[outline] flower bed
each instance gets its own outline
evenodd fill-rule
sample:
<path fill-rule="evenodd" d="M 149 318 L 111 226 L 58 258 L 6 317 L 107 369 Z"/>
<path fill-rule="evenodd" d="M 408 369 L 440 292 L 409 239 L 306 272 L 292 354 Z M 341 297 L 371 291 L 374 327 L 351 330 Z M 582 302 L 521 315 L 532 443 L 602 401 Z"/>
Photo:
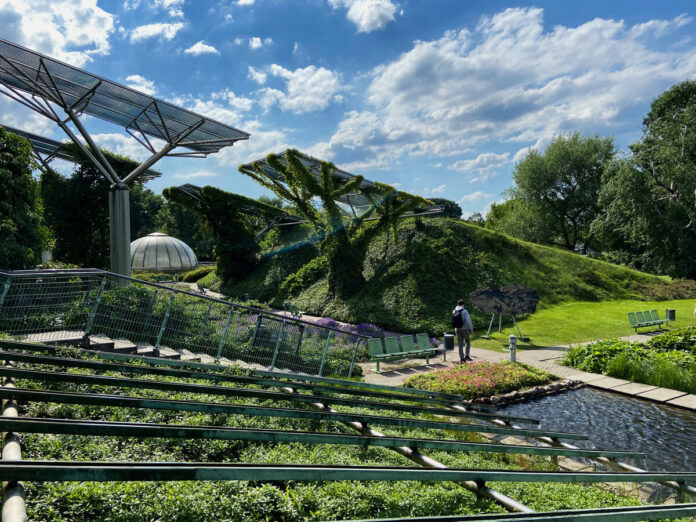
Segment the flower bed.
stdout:
<path fill-rule="evenodd" d="M 459 365 L 451 369 L 440 370 L 411 377 L 404 382 L 405 387 L 419 388 L 433 391 L 459 394 L 468 399 L 472 399 L 505 393 L 527 387 L 542 385 L 550 382 L 555 379 L 551 374 L 526 365 L 506 361 L 499 363 L 481 362 Z"/>

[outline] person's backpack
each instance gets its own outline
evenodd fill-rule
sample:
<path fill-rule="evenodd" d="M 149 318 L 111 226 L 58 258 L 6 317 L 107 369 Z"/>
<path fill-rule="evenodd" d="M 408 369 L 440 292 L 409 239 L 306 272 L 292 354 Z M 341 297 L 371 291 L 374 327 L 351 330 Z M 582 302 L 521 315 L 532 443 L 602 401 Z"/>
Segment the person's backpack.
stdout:
<path fill-rule="evenodd" d="M 457 328 L 462 328 L 464 325 L 464 320 L 462 316 L 462 310 L 454 310 L 452 313 L 452 327 L 456 329 Z"/>

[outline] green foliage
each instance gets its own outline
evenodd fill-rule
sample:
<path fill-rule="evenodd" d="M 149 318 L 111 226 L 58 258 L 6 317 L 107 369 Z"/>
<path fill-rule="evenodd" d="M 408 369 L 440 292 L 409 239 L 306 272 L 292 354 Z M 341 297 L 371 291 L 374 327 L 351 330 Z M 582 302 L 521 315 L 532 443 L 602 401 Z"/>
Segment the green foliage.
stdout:
<path fill-rule="evenodd" d="M 247 276 L 257 264 L 260 248 L 256 235 L 263 220 L 286 215 L 281 209 L 247 197 L 226 192 L 211 186 L 201 188 L 190 185 L 179 187 L 170 187 L 163 191 L 164 197 L 181 205 L 196 213 L 208 223 L 215 240 L 216 270 L 223 282 L 231 282 L 240 280 Z"/>
<path fill-rule="evenodd" d="M 632 156 L 613 163 L 604 176 L 602 193 L 599 202 L 606 210 L 594 223 L 593 228 L 602 236 L 605 248 L 616 259 L 637 268 L 678 277 L 696 278 L 696 263 L 692 254 L 696 248 L 696 146 L 696 81 L 688 80 L 675 85 L 654 100 L 643 124 L 643 135 L 641 140 L 631 146 Z"/>
<path fill-rule="evenodd" d="M 214 264 L 209 266 L 201 266 L 195 269 L 185 273 L 181 275 L 180 280 L 184 282 L 196 282 L 215 270 Z"/>
<path fill-rule="evenodd" d="M 222 292 L 222 281 L 215 271 L 212 271 L 205 276 L 198 280 L 199 287 L 206 288 L 216 292 Z"/>
<path fill-rule="evenodd" d="M 41 253 L 49 247 L 49 233 L 42 221 L 42 211 L 37 183 L 32 176 L 34 164 L 31 154 L 31 146 L 25 139 L 10 133 L 0 126 L 0 267 L 7 269 L 25 269 L 32 268 L 41 261 Z"/>
<path fill-rule="evenodd" d="M 653 338 L 645 343 L 634 343 L 617 340 L 608 340 L 571 348 L 564 359 L 563 363 L 581 370 L 596 373 L 605 373 L 611 376 L 661 387 L 671 388 L 689 393 L 696 393 L 696 328 L 691 327 L 669 332 Z"/>
<path fill-rule="evenodd" d="M 133 272 L 132 277 L 141 280 L 150 282 L 154 282 L 171 281 L 175 279 L 176 275 L 171 273 L 163 272 L 154 272 L 143 270 L 137 270 Z"/>
<path fill-rule="evenodd" d="M 442 207 L 443 212 L 435 216 L 440 217 L 448 217 L 457 219 L 461 218 L 462 212 L 461 207 L 455 202 L 451 200 L 443 198 L 430 198 L 430 201 L 434 204 Z"/>
<path fill-rule="evenodd" d="M 521 202 L 517 209 L 517 219 L 523 220 L 536 233 L 537 241 L 549 242 L 572 251 L 580 248 L 585 254 L 595 241 L 590 225 L 601 210 L 597 202 L 600 191 L 604 166 L 613 159 L 616 152 L 612 138 L 602 138 L 598 136 L 585 137 L 575 134 L 556 136 L 542 154 L 534 150 L 530 151 L 524 159 L 516 165 L 513 175 L 516 186 L 510 191 L 512 198 Z"/>
<path fill-rule="evenodd" d="M 468 399 L 472 399 L 505 393 L 523 388 L 547 384 L 554 379 L 551 374 L 526 365 L 507 362 L 499 363 L 481 362 L 456 366 L 452 369 L 440 370 L 410 377 L 404 383 L 405 387 L 424 389 L 439 392 L 459 394 Z"/>
<path fill-rule="evenodd" d="M 294 273 L 288 276 L 283 282 L 280 288 L 280 296 L 292 297 L 298 294 L 320 279 L 326 274 L 328 267 L 328 263 L 325 256 L 318 256 L 307 263 Z"/>

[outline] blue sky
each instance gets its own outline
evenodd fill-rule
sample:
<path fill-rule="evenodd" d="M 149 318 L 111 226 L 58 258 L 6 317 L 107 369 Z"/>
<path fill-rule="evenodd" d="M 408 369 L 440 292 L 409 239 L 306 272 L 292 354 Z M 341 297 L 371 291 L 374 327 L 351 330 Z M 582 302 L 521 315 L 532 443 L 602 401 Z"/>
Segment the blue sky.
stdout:
<path fill-rule="evenodd" d="M 181 183 L 208 184 L 257 198 L 264 191 L 237 171 L 237 165 L 292 146 L 346 169 L 414 193 L 458 201 L 466 213 L 483 212 L 512 184 L 513 165 L 532 148 L 542 150 L 556 134 L 578 131 L 585 134 L 613 135 L 620 150 L 640 137 L 642 119 L 654 98 L 674 83 L 696 77 L 696 46 L 693 2 L 591 1 L 518 2 L 451 0 L 0 0 L 0 36 L 116 81 L 176 103 L 251 133 L 252 137 L 205 159 L 166 158 L 155 165 L 164 175 L 148 185 L 154 190 Z M 53 124 L 4 97 L 0 99 L 0 122 L 63 140 Z M 85 123 L 101 146 L 141 159 L 148 153 L 115 126 L 87 117 Z"/>

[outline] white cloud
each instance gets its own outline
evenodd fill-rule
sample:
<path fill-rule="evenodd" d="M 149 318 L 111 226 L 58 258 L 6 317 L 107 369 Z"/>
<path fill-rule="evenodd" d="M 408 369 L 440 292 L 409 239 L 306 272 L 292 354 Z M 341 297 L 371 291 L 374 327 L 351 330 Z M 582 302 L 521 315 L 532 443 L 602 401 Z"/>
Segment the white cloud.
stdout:
<path fill-rule="evenodd" d="M 577 131 L 586 133 L 609 132 L 624 121 L 628 112 L 637 106 L 644 105 L 672 84 L 694 76 L 696 69 L 696 49 L 693 45 L 677 49 L 649 37 L 665 34 L 665 27 L 674 28 L 689 23 L 688 16 L 629 27 L 621 21 L 596 18 L 575 27 L 556 26 L 544 28 L 542 9 L 512 8 L 483 19 L 474 27 L 448 31 L 438 40 L 415 42 L 412 48 L 394 61 L 375 68 L 367 93 L 369 104 L 361 111 L 349 111 L 329 141 L 332 154 L 338 158 L 362 147 L 362 162 L 375 167 L 406 155 L 452 156 L 460 155 L 484 142 L 529 144 L 548 139 L 559 133 Z"/>
<path fill-rule="evenodd" d="M 126 84 L 127 86 L 144 93 L 148 95 L 153 95 L 156 93 L 156 89 L 155 85 L 153 81 L 147 79 L 140 75 L 131 75 L 126 78 Z"/>
<path fill-rule="evenodd" d="M 50 2 L 43 0 L 0 0 L 0 34 L 6 39 L 79 67 L 92 60 L 94 55 L 108 55 L 110 51 L 109 38 L 114 30 L 115 16 L 99 7 L 94 0 L 54 0 Z"/>
<path fill-rule="evenodd" d="M 292 71 L 274 63 L 267 69 L 270 75 L 283 79 L 286 83 L 286 92 L 271 88 L 262 89 L 262 98 L 260 102 L 261 106 L 267 109 L 277 104 L 284 111 L 288 110 L 294 113 L 300 113 L 309 112 L 326 108 L 341 87 L 338 75 L 333 71 L 320 67 L 310 66 Z"/>
<path fill-rule="evenodd" d="M 265 83 L 267 78 L 267 74 L 259 70 L 258 70 L 251 66 L 248 66 L 248 77 L 257 83 L 261 85 Z"/>
<path fill-rule="evenodd" d="M 242 45 L 244 42 L 244 40 L 245 39 L 237 37 L 239 38 L 235 38 L 234 41 L 235 45 Z"/>
<path fill-rule="evenodd" d="M 252 139 L 237 142 L 233 147 L 227 147 L 221 150 L 219 154 L 214 155 L 214 159 L 221 165 L 228 166 L 232 168 L 236 171 L 238 165 L 260 159 L 272 152 L 277 153 L 295 145 L 289 144 L 286 129 L 276 128 L 269 130 L 264 130 L 263 125 L 257 120 L 241 121 L 238 127 L 252 134 Z"/>
<path fill-rule="evenodd" d="M 442 194 L 446 192 L 447 186 L 443 184 L 435 188 L 429 190 L 430 193 L 433 194 Z"/>
<path fill-rule="evenodd" d="M 101 133 L 92 135 L 92 137 L 99 147 L 130 158 L 135 160 L 142 161 L 148 158 L 152 153 L 133 138 L 119 133 Z M 164 144 L 162 140 L 151 139 L 155 148 L 159 150 Z"/>
<path fill-rule="evenodd" d="M 218 177 L 219 173 L 206 170 L 202 170 L 200 171 L 196 171 L 191 173 L 183 174 L 177 174 L 173 175 L 173 178 L 180 179 L 193 179 L 211 177 Z"/>
<path fill-rule="evenodd" d="M 481 191 L 478 191 L 462 196 L 458 202 L 459 203 L 469 203 L 483 200 L 491 198 L 492 194 L 485 193 Z"/>
<path fill-rule="evenodd" d="M 249 48 L 253 50 L 262 48 L 262 47 L 271 45 L 273 42 L 272 38 L 268 37 L 262 40 L 260 37 L 252 37 L 248 39 Z M 235 39 L 235 43 L 238 41 Z"/>
<path fill-rule="evenodd" d="M 394 20 L 397 9 L 397 5 L 390 0 L 327 0 L 333 9 L 343 8 L 347 9 L 347 18 L 357 26 L 359 32 L 364 32 L 368 33 L 377 30 L 382 29 L 390 22 Z"/>
<path fill-rule="evenodd" d="M 254 5 L 255 1 L 256 0 L 238 0 L 237 4 L 241 6 L 250 6 Z"/>
<path fill-rule="evenodd" d="M 184 51 L 184 53 L 193 55 L 194 56 L 199 56 L 203 54 L 214 54 L 218 55 L 221 53 L 214 47 L 206 44 L 202 41 L 200 41 L 195 44 Z"/>
<path fill-rule="evenodd" d="M 164 40 L 171 41 L 184 26 L 184 23 L 180 22 L 174 23 L 156 23 L 139 26 L 132 30 L 130 34 L 130 42 L 137 42 L 146 39 L 157 37 Z"/>
<path fill-rule="evenodd" d="M 237 96 L 232 90 L 226 89 L 221 91 L 213 92 L 206 98 L 194 97 L 190 95 L 181 97 L 173 98 L 171 101 L 197 113 L 207 116 L 223 123 L 231 125 L 246 130 L 238 124 L 243 119 L 243 114 L 251 110 L 255 101 L 242 96 Z"/>
<path fill-rule="evenodd" d="M 488 152 L 479 154 L 476 158 L 467 160 L 459 160 L 449 166 L 450 169 L 455 170 L 469 174 L 469 178 L 470 182 L 484 181 L 496 175 L 495 170 L 509 163 L 509 152 L 500 154 Z"/>

